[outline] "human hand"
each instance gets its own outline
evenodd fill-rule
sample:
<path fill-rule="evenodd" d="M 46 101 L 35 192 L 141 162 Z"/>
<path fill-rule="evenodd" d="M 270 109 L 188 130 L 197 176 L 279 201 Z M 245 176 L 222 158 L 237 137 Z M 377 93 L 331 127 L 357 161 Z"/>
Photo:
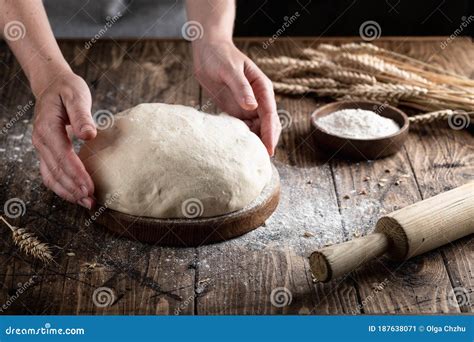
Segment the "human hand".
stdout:
<path fill-rule="evenodd" d="M 34 127 L 32 138 L 33 143 L 39 155 L 40 163 L 40 170 L 44 185 L 53 191 L 59 196 L 68 201 L 79 204 L 89 209 L 95 204 L 93 197 L 94 189 L 94 184 L 83 164 L 75 152 L 70 138 L 67 133 L 66 126 L 71 125 L 74 135 L 79 138 L 85 140 L 93 139 L 97 133 L 91 114 L 91 94 L 85 81 L 70 70 L 61 71 L 59 75 L 56 70 L 54 79 L 44 80 L 44 85 L 33 87 L 36 98 Z"/>
<path fill-rule="evenodd" d="M 226 40 L 214 41 L 199 40 L 193 43 L 194 67 L 196 77 L 208 95 L 213 99 L 220 109 L 246 122 L 250 129 L 259 136 L 266 147 L 269 154 L 273 156 L 281 130 L 281 126 L 277 112 L 272 83 L 260 69 L 230 41 Z"/>

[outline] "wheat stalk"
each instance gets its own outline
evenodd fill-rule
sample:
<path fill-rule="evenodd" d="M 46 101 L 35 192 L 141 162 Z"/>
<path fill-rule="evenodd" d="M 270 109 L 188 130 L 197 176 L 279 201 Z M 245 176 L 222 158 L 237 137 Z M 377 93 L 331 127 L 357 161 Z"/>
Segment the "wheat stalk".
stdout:
<path fill-rule="evenodd" d="M 261 58 L 256 61 L 265 73 L 272 75 L 274 80 L 296 76 L 300 74 L 315 73 L 319 74 L 332 68 L 336 68 L 336 65 L 332 61 L 326 60 L 321 61 L 305 60 L 300 60 L 295 58 L 281 57 L 275 58 Z"/>
<path fill-rule="evenodd" d="M 429 84 L 431 82 L 415 73 L 403 70 L 392 64 L 385 62 L 382 58 L 367 54 L 360 54 L 342 53 L 335 58 L 341 65 L 357 69 L 361 69 L 376 75 L 383 74 L 394 76 L 402 80 L 414 81 L 423 84 Z"/>
<path fill-rule="evenodd" d="M 284 83 L 288 84 L 299 85 L 311 88 L 330 88 L 340 86 L 340 84 L 335 80 L 331 78 L 314 77 L 302 78 L 304 77 L 300 78 L 285 78 L 281 79 L 281 82 Z"/>
<path fill-rule="evenodd" d="M 289 84 L 278 82 L 273 82 L 273 87 L 275 92 L 283 94 L 292 95 L 296 95 L 305 94 L 311 92 L 312 92 L 312 88 L 307 86 L 294 84 Z"/>
<path fill-rule="evenodd" d="M 464 116 L 470 120 L 474 118 L 474 112 L 452 111 L 454 110 L 445 109 L 447 110 L 443 110 L 426 113 L 418 114 L 409 118 L 410 124 L 419 124 L 430 123 L 436 121 L 449 119 L 451 117 L 459 116 Z"/>
<path fill-rule="evenodd" d="M 407 100 L 415 97 L 419 97 L 420 95 L 424 95 L 428 93 L 428 89 L 420 87 L 408 85 L 396 84 L 378 84 L 374 85 L 360 84 L 356 84 L 349 89 L 349 94 L 356 96 L 375 99 L 385 98 L 398 100 L 403 99 Z"/>
<path fill-rule="evenodd" d="M 344 52 L 353 53 L 367 53 L 376 54 L 388 61 L 401 66 L 412 70 L 418 73 L 428 73 L 432 76 L 438 76 L 442 75 L 450 77 L 452 81 L 458 82 L 459 81 L 467 85 L 473 86 L 474 82 L 465 76 L 455 74 L 436 66 L 411 57 L 406 55 L 382 48 L 369 43 L 348 43 L 337 46 L 327 44 L 320 44 L 317 49 L 306 49 L 311 51 L 306 52 L 307 56 L 318 54 L 336 54 Z"/>
<path fill-rule="evenodd" d="M 299 58 L 289 57 L 277 57 L 256 59 L 262 68 L 274 82 L 274 90 L 278 93 L 293 95 L 302 95 L 306 93 L 311 93 L 317 96 L 329 96 L 338 99 L 386 101 L 395 105 L 405 105 L 422 111 L 435 112 L 442 110 L 455 110 L 472 111 L 474 107 L 474 81 L 466 78 L 460 77 L 412 58 L 366 43 L 351 43 L 338 46 L 327 44 L 321 44 L 316 49 L 308 48 L 298 51 Z M 431 116 L 441 118 L 441 114 Z"/>
<path fill-rule="evenodd" d="M 322 53 L 331 54 L 337 54 L 342 52 L 355 53 L 377 53 L 382 50 L 382 49 L 372 44 L 366 43 L 346 43 L 348 44 L 343 44 L 339 46 L 335 46 L 330 44 L 320 44 L 315 51 Z M 309 51 L 309 54 L 314 53 Z"/>
<path fill-rule="evenodd" d="M 301 50 L 299 55 L 302 57 L 309 59 L 316 60 L 321 60 L 327 59 L 327 54 L 323 52 L 310 48 L 305 48 Z"/>
<path fill-rule="evenodd" d="M 471 99 L 446 95 L 436 91 L 422 87 L 400 84 L 382 83 L 378 83 L 374 85 L 366 84 L 356 84 L 345 87 L 341 86 L 333 87 L 323 87 L 324 83 L 317 83 L 317 78 L 312 81 L 312 85 L 308 82 L 304 81 L 300 84 L 296 84 L 295 79 L 291 79 L 292 83 L 280 82 L 273 82 L 275 92 L 290 95 L 301 95 L 307 93 L 312 93 L 318 96 L 327 96 L 345 100 L 372 100 L 382 102 L 387 102 L 394 105 L 402 104 L 408 106 L 421 110 L 432 111 L 437 111 L 439 108 L 448 107 L 459 110 L 463 110 L 466 108 L 474 108 L 474 101 Z"/>
<path fill-rule="evenodd" d="M 343 83 L 352 84 L 374 84 L 378 82 L 375 77 L 371 75 L 359 72 L 355 72 L 350 70 L 334 69 L 325 74 L 326 77 L 332 78 Z"/>
<path fill-rule="evenodd" d="M 53 260 L 52 252 L 49 245 L 40 241 L 34 234 L 29 232 L 24 228 L 20 228 L 13 226 L 7 222 L 3 216 L 0 216 L 0 219 L 9 227 L 12 232 L 12 238 L 14 242 L 24 253 L 33 257 L 40 260 L 45 263 L 48 263 Z"/>
<path fill-rule="evenodd" d="M 448 83 L 452 86 L 470 87 L 474 87 L 474 81 L 464 76 L 453 73 L 441 68 L 414 58 L 367 43 L 350 43 L 337 46 L 326 44 L 322 44 L 316 49 L 304 49 L 302 54 L 309 59 L 313 56 L 328 55 L 332 58 L 343 53 L 356 54 L 362 53 L 376 55 L 381 58 L 386 62 L 406 71 L 413 72 L 426 79 L 435 80 L 439 82 Z"/>

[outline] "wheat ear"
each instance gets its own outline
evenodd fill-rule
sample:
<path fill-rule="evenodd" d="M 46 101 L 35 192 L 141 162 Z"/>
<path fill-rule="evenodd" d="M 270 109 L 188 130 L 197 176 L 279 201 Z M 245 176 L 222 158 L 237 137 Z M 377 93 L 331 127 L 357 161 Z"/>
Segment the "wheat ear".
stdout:
<path fill-rule="evenodd" d="M 430 123 L 436 121 L 445 120 L 457 115 L 464 115 L 468 118 L 474 118 L 474 112 L 455 111 L 448 109 L 443 110 L 420 114 L 409 117 L 410 124 L 421 124 Z"/>
<path fill-rule="evenodd" d="M 362 69 L 375 75 L 377 75 L 381 73 L 394 76 L 402 80 L 418 82 L 424 84 L 430 84 L 431 82 L 415 73 L 406 71 L 399 68 L 395 65 L 387 62 L 380 58 L 369 54 L 357 54 L 343 53 L 335 58 L 341 65 L 357 69 Z"/>
<path fill-rule="evenodd" d="M 45 263 L 48 263 L 53 260 L 53 258 L 50 247 L 48 244 L 42 242 L 32 233 L 28 232 L 25 228 L 21 228 L 15 227 L 8 223 L 3 216 L 0 216 L 0 219 L 9 227 L 12 232 L 12 237 L 14 242 L 25 254 L 33 256 L 35 258 L 40 260 Z"/>
<path fill-rule="evenodd" d="M 331 78 L 311 77 L 298 77 L 296 78 L 284 78 L 280 81 L 283 83 L 303 86 L 313 88 L 334 88 L 341 85 L 338 82 Z"/>
<path fill-rule="evenodd" d="M 306 86 L 294 84 L 290 84 L 278 82 L 273 82 L 273 87 L 275 92 L 283 94 L 292 95 L 300 95 L 308 93 L 312 91 L 312 88 Z"/>

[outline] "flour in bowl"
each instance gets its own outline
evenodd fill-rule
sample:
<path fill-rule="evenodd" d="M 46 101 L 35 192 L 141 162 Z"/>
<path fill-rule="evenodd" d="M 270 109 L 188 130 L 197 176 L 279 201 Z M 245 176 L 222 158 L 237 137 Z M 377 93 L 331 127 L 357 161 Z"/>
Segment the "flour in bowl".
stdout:
<path fill-rule="evenodd" d="M 382 138 L 393 134 L 399 131 L 400 127 L 394 120 L 383 117 L 372 111 L 359 109 L 343 109 L 317 119 L 318 126 L 328 133 L 334 135 L 345 138 L 360 139 L 371 139 Z"/>

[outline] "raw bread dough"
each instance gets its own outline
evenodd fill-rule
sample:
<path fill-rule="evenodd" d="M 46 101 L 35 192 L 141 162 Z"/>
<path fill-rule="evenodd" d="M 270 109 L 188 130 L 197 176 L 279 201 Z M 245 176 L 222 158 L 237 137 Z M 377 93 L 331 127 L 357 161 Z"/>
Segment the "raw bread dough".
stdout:
<path fill-rule="evenodd" d="M 79 155 L 95 184 L 96 194 L 98 202 L 112 209 L 128 214 L 160 218 L 190 218 L 216 216 L 241 209 L 257 198 L 270 179 L 272 171 L 269 157 L 264 146 L 258 137 L 240 120 L 224 114 L 216 115 L 207 114 L 187 106 L 153 103 L 141 104 L 116 115 L 112 126 L 104 130 L 99 130 L 96 139 L 84 143 Z"/>

